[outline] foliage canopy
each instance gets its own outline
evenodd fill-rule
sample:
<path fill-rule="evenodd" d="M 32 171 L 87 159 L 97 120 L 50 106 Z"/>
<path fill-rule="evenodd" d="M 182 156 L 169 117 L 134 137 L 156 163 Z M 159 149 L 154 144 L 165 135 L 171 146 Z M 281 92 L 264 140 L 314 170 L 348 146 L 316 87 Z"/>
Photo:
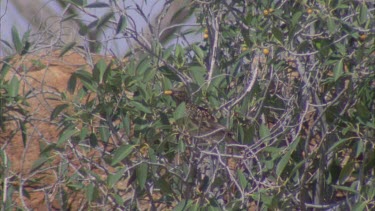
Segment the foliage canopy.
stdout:
<path fill-rule="evenodd" d="M 171 39 L 166 43 L 159 40 L 163 30 L 149 20 L 153 39 L 145 41 L 136 30 L 136 22 L 127 11 L 133 9 L 142 15 L 140 7 L 133 8 L 121 7 L 113 1 L 88 4 L 72 0 L 75 9 L 84 14 L 94 8 L 106 8 L 110 11 L 89 24 L 81 26 L 80 34 L 85 35 L 89 30 L 106 28 L 113 30 L 113 38 L 124 37 L 137 45 L 123 58 L 97 60 L 88 67 L 77 68 L 67 82 L 67 88 L 55 98 L 61 103 L 53 108 L 48 120 L 58 125 L 60 136 L 55 140 L 41 141 L 40 158 L 35 161 L 29 173 L 41 172 L 51 168 L 55 170 L 63 194 L 59 200 L 60 208 L 68 207 L 64 200 L 79 192 L 84 192 L 83 207 L 98 207 L 123 209 L 140 207 L 140 201 L 146 200 L 151 208 L 173 207 L 177 210 L 224 209 L 232 210 L 258 207 L 262 209 L 299 209 L 349 207 L 355 210 L 374 209 L 375 183 L 375 84 L 374 9 L 370 2 L 363 1 L 262 1 L 255 3 L 244 1 L 188 1 L 196 26 L 171 25 Z M 194 103 L 208 109 L 217 119 L 219 123 L 227 127 L 238 144 L 229 144 L 224 141 L 207 144 L 207 139 L 192 132 L 184 104 L 177 105 L 171 98 L 162 94 L 165 90 L 181 85 L 187 86 Z M 27 95 L 18 95 L 20 79 L 16 76 L 6 79 L 5 75 L 9 74 L 11 59 L 5 59 L 0 74 L 0 124 L 5 132 L 7 122 L 14 121 L 11 117 L 16 110 L 21 116 L 28 116 Z M 22 39 L 14 27 L 12 31 L 14 51 L 20 55 L 26 55 L 36 48 L 29 39 L 29 33 Z M 29 141 L 28 133 L 31 129 L 26 119 L 18 117 L 25 144 Z M 77 47 L 74 43 L 64 43 L 59 52 L 61 58 Z M 1 172 L 7 172 L 6 154 L 1 153 Z M 11 185 L 2 193 L 11 196 L 16 187 Z M 2 202 L 4 207 L 17 206 L 8 200 Z M 0 176 L 4 184 L 11 173 Z M 55 156 L 61 156 L 60 165 L 55 165 Z M 74 162 L 64 160 L 69 155 L 74 157 Z M 201 37 L 200 41 L 192 41 L 191 37 Z M 26 182 L 39 183 L 35 180 Z"/>

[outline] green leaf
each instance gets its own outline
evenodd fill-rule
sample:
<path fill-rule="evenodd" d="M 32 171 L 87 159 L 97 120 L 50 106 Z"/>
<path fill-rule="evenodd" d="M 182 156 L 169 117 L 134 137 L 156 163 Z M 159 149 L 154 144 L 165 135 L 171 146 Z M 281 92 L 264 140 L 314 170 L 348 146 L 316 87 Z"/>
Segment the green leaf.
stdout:
<path fill-rule="evenodd" d="M 152 113 L 150 109 L 141 103 L 136 101 L 130 101 L 129 105 L 134 106 L 136 109 L 145 113 Z"/>
<path fill-rule="evenodd" d="M 354 169 L 355 163 L 354 161 L 349 161 L 343 168 L 340 173 L 339 178 L 339 182 L 340 184 L 344 184 L 344 183 L 350 176 Z"/>
<path fill-rule="evenodd" d="M 339 147 L 340 146 L 342 146 L 340 145 L 350 140 L 348 139 L 340 139 L 340 140 L 336 142 L 328 149 L 327 153 L 328 153 L 336 149 L 336 147 L 338 151 Z"/>
<path fill-rule="evenodd" d="M 188 68 L 189 72 L 192 76 L 195 82 L 197 82 L 198 85 L 202 85 L 205 81 L 205 77 L 206 69 L 202 66 L 192 66 Z"/>
<path fill-rule="evenodd" d="M 98 191 L 97 192 L 96 188 L 93 183 L 89 183 L 86 187 L 85 190 L 86 188 L 86 196 L 89 203 L 93 202 L 95 199 L 97 195 Z"/>
<path fill-rule="evenodd" d="M 120 162 L 124 159 L 133 151 L 134 147 L 134 145 L 123 145 L 117 149 L 114 153 L 113 159 L 111 165 L 113 166 Z"/>
<path fill-rule="evenodd" d="M 60 21 L 63 22 L 64 22 L 72 19 L 78 16 L 77 14 L 69 14 L 69 15 L 65 17 Z"/>
<path fill-rule="evenodd" d="M 160 187 L 161 191 L 165 193 L 172 193 L 173 191 L 172 187 L 171 189 L 171 184 L 167 182 L 164 178 L 160 178 L 157 182 L 157 186 Z"/>
<path fill-rule="evenodd" d="M 181 45 L 176 45 L 176 52 L 175 50 L 176 57 L 178 61 L 183 59 L 185 55 L 185 52 L 184 47 L 183 49 Z"/>
<path fill-rule="evenodd" d="M 154 150 L 152 149 L 154 148 L 149 148 L 148 150 L 148 154 L 150 161 L 150 162 L 155 163 L 159 162 L 157 161 L 157 157 Z M 157 174 L 157 171 L 158 167 L 154 165 L 151 165 L 152 174 Z"/>
<path fill-rule="evenodd" d="M 330 33 L 331 34 L 332 34 L 336 31 L 337 25 L 336 26 L 335 22 L 332 17 L 328 17 L 327 24 L 328 29 Z"/>
<path fill-rule="evenodd" d="M 310 46 L 311 46 L 309 41 L 302 41 L 300 45 L 298 46 L 297 51 L 297 52 L 301 53 L 308 52 L 310 48 Z"/>
<path fill-rule="evenodd" d="M 152 68 L 148 69 L 148 71 L 146 71 L 143 77 L 143 81 L 146 83 L 147 83 L 154 79 L 157 72 L 157 69 L 155 68 L 150 69 Z"/>
<path fill-rule="evenodd" d="M 189 210 L 192 205 L 195 202 L 192 200 L 186 200 L 184 199 L 180 201 L 174 209 L 174 211 L 182 211 Z"/>
<path fill-rule="evenodd" d="M 270 131 L 266 125 L 265 124 L 261 124 L 259 129 L 259 133 L 262 140 L 263 138 L 264 142 L 268 142 L 270 139 Z"/>
<path fill-rule="evenodd" d="M 74 94 L 76 86 L 77 78 L 76 74 L 71 74 L 71 75 L 68 81 L 67 90 L 70 94 Z"/>
<path fill-rule="evenodd" d="M 163 54 L 163 59 L 165 60 L 169 60 L 170 56 L 171 56 L 174 49 L 173 46 L 171 46 L 169 47 L 162 52 Z"/>
<path fill-rule="evenodd" d="M 97 84 L 95 84 L 92 75 L 90 73 L 82 69 L 81 69 L 74 73 L 74 75 L 78 78 L 79 78 L 82 83 L 84 86 L 86 88 L 91 91 L 96 92 Z"/>
<path fill-rule="evenodd" d="M 49 157 L 51 152 L 54 152 L 52 151 L 56 150 L 56 144 L 54 143 L 50 143 L 52 144 L 47 144 L 49 145 L 42 147 L 44 146 L 40 146 L 40 155 L 43 156 Z"/>
<path fill-rule="evenodd" d="M 289 174 L 290 176 L 290 177 L 294 175 L 297 171 L 299 169 L 306 163 L 307 159 L 305 159 L 293 165 L 293 167 L 292 172 L 291 170 Z"/>
<path fill-rule="evenodd" d="M 199 61 L 203 61 L 204 53 L 200 47 L 194 44 L 192 47 L 193 51 L 194 51 L 196 56 L 198 60 Z"/>
<path fill-rule="evenodd" d="M 343 186 L 335 185 L 333 185 L 331 186 L 339 190 L 347 191 L 352 193 L 356 193 L 354 194 L 358 193 L 358 191 L 351 187 Z"/>
<path fill-rule="evenodd" d="M 79 7 L 83 7 L 86 3 L 87 5 L 86 1 L 88 0 L 63 0 L 65 1 L 73 4 Z"/>
<path fill-rule="evenodd" d="M 354 205 L 353 210 L 354 211 L 361 211 L 366 210 L 365 207 L 366 209 L 367 203 L 364 201 L 360 202 L 359 202 Z"/>
<path fill-rule="evenodd" d="M 119 22 L 117 24 L 116 31 L 116 35 L 123 31 L 125 28 L 126 30 L 127 24 L 126 16 L 122 15 L 121 15 L 119 19 Z"/>
<path fill-rule="evenodd" d="M 124 169 L 120 169 L 114 174 L 109 174 L 107 179 L 107 183 L 110 188 L 114 188 L 113 187 L 124 175 Z"/>
<path fill-rule="evenodd" d="M 70 106 L 67 104 L 62 104 L 57 106 L 56 106 L 54 110 L 52 112 L 50 118 L 50 120 L 54 120 L 62 111 L 68 107 Z"/>
<path fill-rule="evenodd" d="M 75 128 L 67 128 L 60 136 L 58 141 L 57 144 L 58 146 L 62 146 L 63 143 L 73 136 L 73 135 L 78 134 L 79 130 L 78 132 Z"/>
<path fill-rule="evenodd" d="M 10 82 L 8 88 L 8 93 L 9 97 L 14 97 L 18 96 L 19 91 L 19 87 L 20 83 L 17 77 L 15 76 L 14 75 Z"/>
<path fill-rule="evenodd" d="M 88 132 L 89 128 L 88 130 L 88 127 L 85 127 L 81 128 L 79 136 L 80 140 L 82 140 L 86 139 Z M 89 139 L 90 145 L 91 143 L 91 139 Z M 92 134 L 91 132 L 90 134 Z"/>
<path fill-rule="evenodd" d="M 338 61 L 335 66 L 333 70 L 334 74 L 334 80 L 336 81 L 344 74 L 343 69 L 343 59 L 342 59 Z"/>
<path fill-rule="evenodd" d="M 343 57 L 346 56 L 348 51 L 347 50 L 345 45 L 338 43 L 335 45 L 336 51 L 336 52 L 342 55 Z"/>
<path fill-rule="evenodd" d="M 8 73 L 11 66 L 9 62 L 12 60 L 12 57 L 5 57 L 7 58 L 3 58 L 1 62 L 2 64 L 2 66 L 0 70 L 0 86 L 2 81 L 3 82 L 4 79 L 7 73 Z"/>
<path fill-rule="evenodd" d="M 200 206 L 199 201 L 196 201 L 196 203 L 191 205 L 189 209 L 189 210 L 193 211 L 197 211 L 201 210 L 201 204 Z"/>
<path fill-rule="evenodd" d="M 99 29 L 103 27 L 114 15 L 114 13 L 113 12 L 109 12 L 105 14 L 99 19 L 99 20 L 96 25 L 96 28 Z"/>
<path fill-rule="evenodd" d="M 89 31 L 89 27 L 84 24 L 80 24 L 78 34 L 79 32 L 79 35 L 83 36 L 87 35 Z"/>
<path fill-rule="evenodd" d="M 148 165 L 147 163 L 143 163 L 138 166 L 137 165 L 136 172 L 137 180 L 139 185 L 142 191 L 143 190 L 144 190 L 147 178 Z"/>
<path fill-rule="evenodd" d="M 183 140 L 180 139 L 178 142 L 178 151 L 181 152 L 185 152 L 186 148 L 186 146 Z"/>
<path fill-rule="evenodd" d="M 177 66 L 180 67 L 184 66 L 185 60 L 185 51 L 181 45 L 176 45 L 176 49 L 175 51 Z"/>
<path fill-rule="evenodd" d="M 361 24 L 367 23 L 365 22 L 369 19 L 367 18 L 368 16 L 368 9 L 365 3 L 364 2 L 358 6 L 360 7 L 359 9 L 358 22 Z"/>
<path fill-rule="evenodd" d="M 285 168 L 289 161 L 291 156 L 291 151 L 288 151 L 281 159 L 278 163 L 276 169 L 276 175 L 280 177 Z"/>
<path fill-rule="evenodd" d="M 113 196 L 115 199 L 115 201 L 117 205 L 123 204 L 126 202 L 123 200 L 126 200 L 126 198 L 123 198 L 122 193 L 121 195 L 117 194 L 113 194 L 113 193 L 111 194 L 115 196 Z"/>
<path fill-rule="evenodd" d="M 106 67 L 103 73 L 102 74 L 101 79 L 102 77 L 101 81 L 104 82 L 109 82 L 107 81 L 109 76 L 115 75 L 114 71 L 113 73 L 112 70 L 113 61 L 112 60 L 109 64 L 105 63 L 106 65 Z M 113 80 L 116 81 L 115 84 L 121 84 L 121 81 L 117 80 Z M 113 85 L 112 83 L 110 84 Z M 112 82 L 112 80 L 110 81 Z M 111 74 L 112 73 L 114 74 Z"/>
<path fill-rule="evenodd" d="M 299 21 L 302 15 L 302 11 L 297 11 L 292 17 L 292 23 L 291 21 L 293 28 L 298 22 L 299 24 Z"/>
<path fill-rule="evenodd" d="M 101 125 L 99 128 L 99 132 L 101 140 L 105 143 L 107 143 L 109 139 L 110 135 L 110 133 L 108 127 Z"/>
<path fill-rule="evenodd" d="M 300 137 L 298 137 L 288 148 L 288 152 L 283 156 L 277 165 L 276 170 L 276 175 L 280 177 L 284 170 L 290 159 L 292 154 L 296 148 L 300 140 Z"/>
<path fill-rule="evenodd" d="M 152 48 L 154 53 L 157 57 L 162 56 L 163 51 L 163 47 L 161 43 L 159 41 L 155 40 L 153 40 L 152 44 Z"/>
<path fill-rule="evenodd" d="M 175 120 L 178 120 L 182 118 L 186 117 L 186 106 L 185 102 L 180 103 L 179 105 L 174 112 L 174 116 L 173 114 Z"/>
<path fill-rule="evenodd" d="M 273 160 L 267 160 L 263 162 L 265 162 L 265 164 L 266 170 L 270 170 L 274 169 L 274 164 L 275 164 Z"/>
<path fill-rule="evenodd" d="M 363 101 L 358 102 L 355 106 L 356 110 L 357 110 L 356 115 L 357 113 L 357 119 L 358 119 L 363 123 L 369 121 L 371 119 L 371 115 L 369 115 L 370 111 L 367 107 Z"/>
<path fill-rule="evenodd" d="M 31 45 L 29 41 L 30 33 L 31 31 L 29 30 L 27 31 L 23 34 L 22 41 L 22 49 L 20 55 L 25 55 L 28 51 Z"/>
<path fill-rule="evenodd" d="M 332 43 L 333 42 L 329 39 L 326 39 L 318 38 L 313 40 L 313 43 L 316 48 L 317 49 L 318 49 L 320 54 L 324 57 L 328 57 L 331 52 L 330 46 Z"/>
<path fill-rule="evenodd" d="M 105 63 L 104 59 L 100 59 L 95 65 L 93 71 L 93 78 L 95 81 L 95 82 L 99 83 L 103 82 L 103 78 L 105 70 L 106 70 L 107 66 L 106 61 Z"/>
<path fill-rule="evenodd" d="M 21 120 L 19 120 L 20 127 L 21 129 L 22 139 L 24 147 L 26 147 L 27 137 L 27 130 L 25 122 Z"/>
<path fill-rule="evenodd" d="M 89 143 L 91 147 L 95 147 L 98 146 L 98 141 L 97 137 L 95 133 L 91 133 L 89 136 Z"/>
<path fill-rule="evenodd" d="M 17 53 L 20 54 L 21 54 L 21 53 L 23 49 L 23 45 L 20 38 L 17 28 L 14 25 L 11 30 L 12 38 L 13 43 Z"/>
<path fill-rule="evenodd" d="M 8 157 L 6 155 L 4 150 L 0 150 L 0 159 L 1 165 L 5 166 L 3 167 L 7 166 L 10 166 L 10 161 Z"/>
<path fill-rule="evenodd" d="M 40 158 L 35 161 L 34 161 L 32 166 L 31 168 L 31 172 L 35 172 L 33 171 L 38 170 L 41 166 L 42 168 L 42 165 L 48 161 L 48 158 L 44 156 L 41 156 Z"/>
<path fill-rule="evenodd" d="M 360 140 L 358 141 L 357 142 L 356 153 L 355 157 L 359 157 L 364 151 L 365 147 L 364 141 Z"/>
<path fill-rule="evenodd" d="M 274 27 L 272 29 L 272 33 L 275 38 L 281 43 L 283 43 L 283 34 L 278 28 Z"/>
<path fill-rule="evenodd" d="M 148 58 L 143 58 L 139 64 L 137 66 L 136 70 L 138 75 L 143 75 L 146 70 L 150 68 L 150 60 L 146 59 Z"/>
<path fill-rule="evenodd" d="M 71 42 L 67 44 L 61 49 L 60 55 L 59 53 L 59 57 L 61 57 L 67 52 L 73 48 L 76 44 L 76 42 Z"/>
<path fill-rule="evenodd" d="M 366 193 L 369 198 L 374 198 L 375 196 L 375 187 L 373 186 L 368 186 Z"/>
<path fill-rule="evenodd" d="M 101 8 L 110 7 L 110 5 L 106 3 L 100 2 L 95 2 L 90 4 L 89 4 L 84 7 L 87 8 Z"/>
<path fill-rule="evenodd" d="M 243 171 L 239 169 L 237 170 L 237 174 L 239 181 L 239 183 L 242 189 L 245 189 L 247 187 L 248 183 L 248 181 L 247 181 L 245 176 L 243 172 L 241 172 Z"/>
<path fill-rule="evenodd" d="M 129 134 L 131 133 L 131 121 L 128 114 L 126 114 L 123 120 L 123 125 L 126 133 Z"/>

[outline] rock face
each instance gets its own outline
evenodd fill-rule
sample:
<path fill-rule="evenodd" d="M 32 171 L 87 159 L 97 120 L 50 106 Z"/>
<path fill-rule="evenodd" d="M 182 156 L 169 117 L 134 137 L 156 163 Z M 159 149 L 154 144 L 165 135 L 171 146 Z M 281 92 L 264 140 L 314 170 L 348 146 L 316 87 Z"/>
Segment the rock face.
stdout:
<path fill-rule="evenodd" d="M 60 94 L 66 92 L 68 80 L 73 72 L 80 68 L 85 68 L 88 72 L 90 68 L 84 55 L 76 52 L 68 52 L 63 57 L 59 57 L 59 52 L 52 52 L 44 49 L 44 51 L 23 56 L 17 56 L 8 61 L 1 58 L 0 69 L 6 64 L 10 66 L 9 71 L 6 75 L 6 80 L 10 80 L 14 77 L 17 77 L 19 82 L 19 94 L 26 97 L 26 101 L 23 106 L 2 105 L 3 118 L 0 130 L 0 142 L 1 150 L 5 153 L 2 155 L 1 166 L 8 167 L 2 172 L 4 184 L 2 184 L 3 193 L 12 193 L 11 196 L 2 196 L 3 198 L 12 197 L 13 204 L 7 204 L 8 208 L 13 209 L 17 206 L 24 208 L 39 210 L 56 209 L 65 209 L 60 206 L 59 200 L 67 200 L 68 208 L 72 210 L 78 210 L 82 202 L 82 197 L 71 195 L 71 198 L 65 199 L 61 196 L 63 190 L 67 189 L 60 183 L 58 169 L 61 168 L 61 158 L 64 158 L 56 152 L 56 155 L 50 155 L 48 158 L 40 157 L 41 151 L 44 147 L 56 142 L 59 136 L 59 129 L 57 123 L 50 120 L 51 113 L 55 107 L 62 104 Z M 93 56 L 93 63 L 103 57 L 97 56 Z M 105 57 L 106 61 L 112 58 Z"/>

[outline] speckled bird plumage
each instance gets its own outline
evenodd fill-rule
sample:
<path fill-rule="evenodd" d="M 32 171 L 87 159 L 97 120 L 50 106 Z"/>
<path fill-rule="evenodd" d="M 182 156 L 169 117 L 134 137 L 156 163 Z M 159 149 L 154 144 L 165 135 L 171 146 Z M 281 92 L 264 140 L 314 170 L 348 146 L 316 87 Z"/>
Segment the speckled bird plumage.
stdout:
<path fill-rule="evenodd" d="M 178 105 L 179 104 L 185 101 L 187 116 L 191 121 L 198 129 L 199 131 L 194 133 L 194 136 L 203 139 L 211 141 L 217 141 L 226 140 L 232 143 L 235 142 L 228 132 L 226 127 L 218 123 L 215 117 L 206 109 L 202 107 L 198 106 L 191 102 L 191 100 L 187 92 L 183 87 L 178 89 L 170 90 L 164 92 L 164 94 L 172 96 Z"/>

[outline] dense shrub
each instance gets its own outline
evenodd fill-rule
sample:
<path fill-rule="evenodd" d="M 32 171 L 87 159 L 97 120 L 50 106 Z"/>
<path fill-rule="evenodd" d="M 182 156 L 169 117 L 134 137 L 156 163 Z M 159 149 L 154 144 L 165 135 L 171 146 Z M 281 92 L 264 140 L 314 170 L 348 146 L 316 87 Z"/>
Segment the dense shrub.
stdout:
<path fill-rule="evenodd" d="M 47 167 L 44 163 L 56 156 L 60 156 L 59 165 L 54 166 L 64 196 L 59 201 L 61 207 L 67 207 L 63 198 L 79 192 L 84 194 L 83 207 L 137 208 L 146 200 L 151 208 L 174 207 L 178 210 L 259 208 L 264 209 L 300 209 L 349 207 L 355 210 L 374 209 L 375 117 L 374 30 L 374 8 L 370 2 L 350 1 L 262 1 L 258 3 L 246 1 L 203 1 L 189 2 L 196 26 L 170 25 L 176 28 L 169 43 L 160 43 L 160 30 L 154 24 L 152 40 L 145 41 L 135 29 L 133 18 L 127 15 L 128 9 L 114 4 L 98 3 L 87 6 L 80 1 L 71 1 L 81 13 L 96 7 L 105 7 L 112 11 L 82 27 L 82 31 L 105 26 L 118 33 L 114 37 L 124 36 L 138 45 L 123 58 L 96 60 L 91 66 L 76 69 L 67 82 L 67 89 L 56 99 L 61 103 L 53 108 L 49 117 L 58 125 L 60 135 L 41 150 L 42 165 L 37 165 L 39 170 Z M 208 109 L 229 132 L 238 143 L 217 140 L 219 143 L 208 143 L 208 139 L 193 133 L 184 104 L 178 104 L 163 92 L 182 84 L 189 90 L 193 103 Z M 17 79 L 5 80 L 1 78 L 1 87 L 14 87 Z M 1 119 L 8 111 L 9 102 L 1 105 Z M 74 48 L 69 43 L 60 52 L 60 56 Z M 3 101 L 18 95 L 14 93 L 0 96 Z M 23 55 L 20 45 L 17 38 L 15 44 L 18 53 Z M 7 168 L 3 155 L 2 172 Z M 200 37 L 199 41 L 191 41 L 191 37 Z M 7 200 L 3 205 L 11 206 Z"/>

